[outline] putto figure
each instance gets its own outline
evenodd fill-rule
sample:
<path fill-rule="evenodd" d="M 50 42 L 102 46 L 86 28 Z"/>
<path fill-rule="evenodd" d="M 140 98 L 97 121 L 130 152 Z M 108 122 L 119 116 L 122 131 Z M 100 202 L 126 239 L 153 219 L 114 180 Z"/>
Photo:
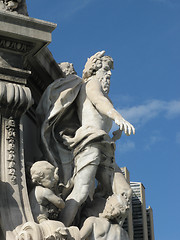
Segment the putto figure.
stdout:
<path fill-rule="evenodd" d="M 84 203 L 89 195 L 92 200 L 95 186 L 95 178 L 97 179 L 101 189 L 101 193 L 105 196 L 109 196 L 113 193 L 126 196 L 126 199 L 129 199 L 131 195 L 131 190 L 115 161 L 114 157 L 115 145 L 115 141 L 120 138 L 122 131 L 127 135 L 135 134 L 135 128 L 118 113 L 114 108 L 111 101 L 108 96 L 110 84 L 111 70 L 113 67 L 113 59 L 108 56 L 104 56 L 105 51 L 97 53 L 87 60 L 83 73 L 83 80 L 73 74 L 69 75 L 64 79 L 57 80 L 48 87 L 44 94 L 38 107 L 37 112 L 40 117 L 42 146 L 45 155 L 49 156 L 49 160 L 57 166 L 61 164 L 64 175 L 63 183 L 68 185 L 69 179 L 73 180 L 73 187 L 72 191 L 67 197 L 65 201 L 65 207 L 62 211 L 60 220 L 67 226 L 70 226 L 76 215 L 80 206 Z M 112 138 L 108 135 L 112 125 L 112 120 L 119 126 L 118 130 L 114 132 Z M 74 168 L 71 179 L 66 173 L 70 169 L 73 163 Z"/>
<path fill-rule="evenodd" d="M 39 223 L 50 218 L 51 219 L 56 219 L 58 216 L 58 211 L 60 211 L 65 205 L 64 201 L 60 197 L 55 194 L 57 186 L 58 179 L 58 169 L 56 168 L 46 161 L 39 161 L 35 163 L 31 167 L 30 171 L 32 182 L 36 185 L 32 191 L 31 192 L 29 197 L 33 215 L 35 220 Z"/>
<path fill-rule="evenodd" d="M 107 199 L 105 207 L 103 213 L 98 217 L 90 217 L 86 219 L 80 231 L 81 239 L 84 240 L 88 239 L 89 240 L 103 240 L 107 239 L 120 240 L 129 240 L 128 234 L 126 232 L 122 227 L 122 219 L 124 220 L 126 216 L 127 211 L 127 207 L 126 203 L 123 198 L 119 195 L 112 195 Z M 121 223 L 119 225 L 119 219 Z"/>

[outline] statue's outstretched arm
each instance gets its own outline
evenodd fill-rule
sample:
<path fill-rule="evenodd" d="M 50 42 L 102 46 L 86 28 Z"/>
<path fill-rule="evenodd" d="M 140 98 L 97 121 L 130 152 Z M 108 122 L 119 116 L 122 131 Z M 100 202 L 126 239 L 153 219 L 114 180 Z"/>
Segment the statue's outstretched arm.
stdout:
<path fill-rule="evenodd" d="M 120 113 L 116 111 L 111 102 L 107 97 L 103 94 L 100 82 L 96 79 L 93 79 L 89 81 L 86 86 L 86 92 L 87 96 L 92 103 L 100 113 L 105 115 L 114 120 L 117 125 L 119 126 L 120 130 L 125 132 L 126 135 L 131 135 L 131 133 L 135 134 L 135 130 L 134 126 L 124 119 Z"/>

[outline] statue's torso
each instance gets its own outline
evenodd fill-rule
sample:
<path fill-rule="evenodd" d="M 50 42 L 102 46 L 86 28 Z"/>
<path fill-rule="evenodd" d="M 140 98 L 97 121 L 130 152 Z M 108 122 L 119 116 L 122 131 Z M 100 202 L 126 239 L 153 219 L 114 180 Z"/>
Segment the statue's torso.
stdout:
<path fill-rule="evenodd" d="M 105 115 L 99 112 L 96 108 L 92 103 L 88 97 L 85 89 L 85 85 L 84 83 L 80 91 L 79 95 L 77 99 L 77 108 L 78 116 L 82 126 L 91 126 L 97 129 L 98 130 L 103 130 L 108 133 L 109 133 L 110 130 L 112 126 L 112 119 L 111 119 Z"/>

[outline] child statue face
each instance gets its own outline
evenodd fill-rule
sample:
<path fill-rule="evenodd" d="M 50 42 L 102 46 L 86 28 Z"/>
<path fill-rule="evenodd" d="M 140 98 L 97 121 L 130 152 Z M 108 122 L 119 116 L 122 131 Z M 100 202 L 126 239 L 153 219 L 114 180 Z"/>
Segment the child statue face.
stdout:
<path fill-rule="evenodd" d="M 40 180 L 40 184 L 46 188 L 53 189 L 57 183 L 57 179 L 55 179 L 54 175 L 54 171 L 52 171 L 48 169 L 46 170 L 44 170 L 44 177 Z"/>
<path fill-rule="evenodd" d="M 113 219 L 114 217 L 118 217 L 118 215 L 121 216 L 126 213 L 123 211 L 127 209 L 126 208 L 127 205 L 126 201 L 122 195 L 114 195 L 110 197 L 109 198 L 106 203 L 105 208 L 103 212 L 103 215 L 110 219 Z"/>
<path fill-rule="evenodd" d="M 51 189 L 54 188 L 57 183 L 59 179 L 58 174 L 58 168 L 56 168 L 48 162 L 46 161 L 36 161 L 38 162 L 34 163 L 30 170 L 31 176 L 33 182 L 43 186 L 43 187 Z"/>

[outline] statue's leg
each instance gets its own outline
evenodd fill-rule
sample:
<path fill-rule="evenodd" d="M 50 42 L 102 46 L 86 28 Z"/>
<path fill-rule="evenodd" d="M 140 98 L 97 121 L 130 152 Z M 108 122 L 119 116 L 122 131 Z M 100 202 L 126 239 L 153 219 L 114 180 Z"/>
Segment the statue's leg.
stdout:
<path fill-rule="evenodd" d="M 77 164 L 77 172 L 74 179 L 74 187 L 71 193 L 67 198 L 65 204 L 65 208 L 62 210 L 60 220 L 61 221 L 66 225 L 64 226 L 70 226 L 74 219 L 80 206 L 81 206 L 83 202 L 85 202 L 89 194 L 90 196 L 92 192 L 93 192 L 95 183 L 95 177 L 97 169 L 97 165 L 99 160 L 99 149 L 95 147 L 89 146 L 90 147 L 86 147 L 86 150 L 80 154 L 79 154 Z M 79 170 L 78 165 L 79 165 L 83 166 L 83 167 Z M 86 162 L 85 166 L 84 166 L 83 165 L 82 161 Z"/>
<path fill-rule="evenodd" d="M 113 192 L 112 187 L 112 182 L 114 174 L 114 169 L 107 167 L 103 165 L 99 165 L 97 170 L 96 177 L 97 181 L 100 183 L 101 189 L 101 193 L 99 194 L 106 196 L 104 195 L 108 196 L 106 195 L 112 195 Z"/>
<path fill-rule="evenodd" d="M 121 170 L 116 163 L 113 164 L 114 168 L 114 170 L 110 165 L 105 166 L 100 164 L 98 167 L 96 175 L 96 178 L 101 185 L 102 187 L 102 191 L 104 194 L 105 195 L 111 195 L 112 193 L 121 195 L 125 193 L 129 200 L 130 196 L 131 198 L 132 192 L 131 188 L 130 186 L 126 180 Z"/>

